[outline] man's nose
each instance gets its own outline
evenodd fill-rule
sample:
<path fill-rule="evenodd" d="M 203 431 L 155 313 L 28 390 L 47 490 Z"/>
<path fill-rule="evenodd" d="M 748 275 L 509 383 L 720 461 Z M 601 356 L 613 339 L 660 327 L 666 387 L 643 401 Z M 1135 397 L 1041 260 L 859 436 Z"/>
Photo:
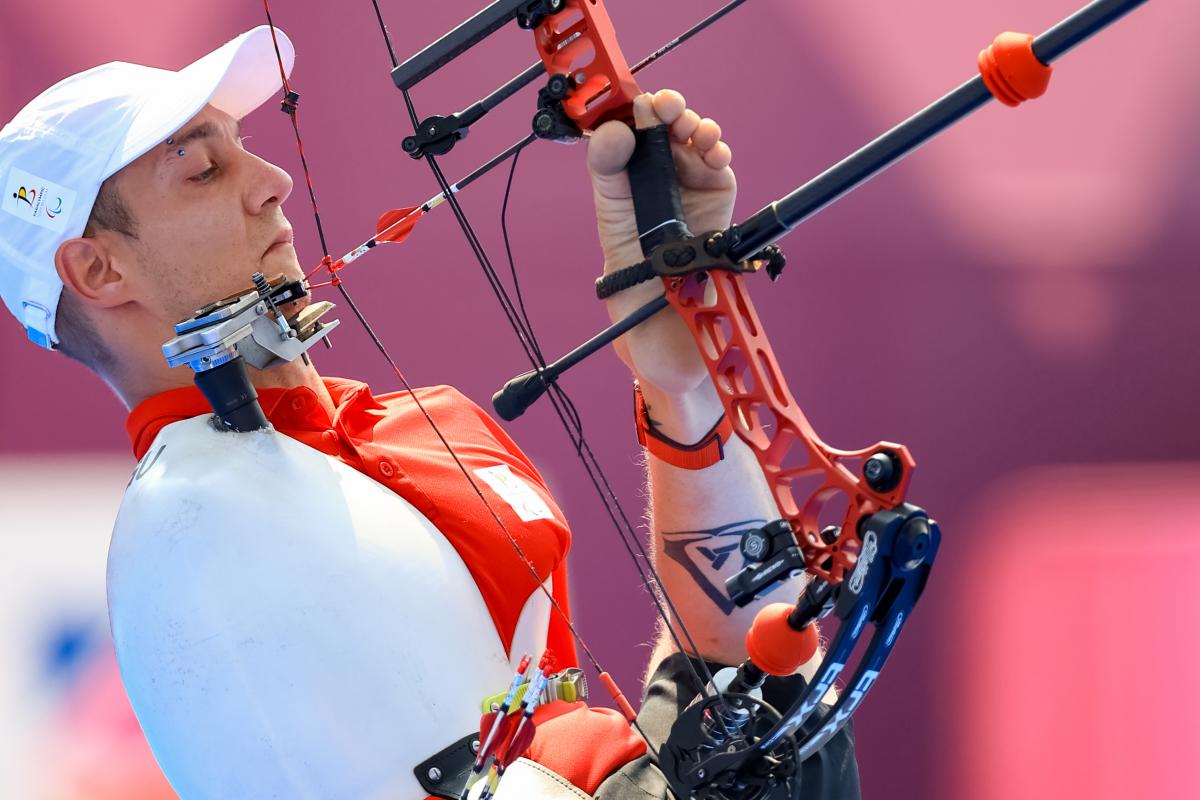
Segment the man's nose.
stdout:
<path fill-rule="evenodd" d="M 247 195 L 248 209 L 252 214 L 258 214 L 274 205 L 281 205 L 291 193 L 294 182 L 285 170 L 264 160 L 254 157 L 257 162 L 258 170 L 252 181 Z"/>

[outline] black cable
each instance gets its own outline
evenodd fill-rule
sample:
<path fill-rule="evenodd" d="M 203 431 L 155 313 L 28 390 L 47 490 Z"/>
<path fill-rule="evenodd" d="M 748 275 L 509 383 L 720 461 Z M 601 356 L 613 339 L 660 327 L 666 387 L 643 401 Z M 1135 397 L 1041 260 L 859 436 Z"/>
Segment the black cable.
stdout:
<path fill-rule="evenodd" d="M 507 222 L 507 212 L 519 154 L 518 150 L 513 157 L 507 181 L 502 205 L 500 221 L 502 234 L 513 285 L 523 322 L 532 334 L 533 330 L 526 308 L 520 283 L 513 256 Z M 574 403 L 555 381 L 549 388 L 558 394 L 570 417 L 572 426 L 582 436 L 582 422 Z M 538 358 L 538 366 L 543 369 L 547 363 L 534 335 L 535 352 Z"/>
<path fill-rule="evenodd" d="M 699 649 L 661 581 L 645 549 L 579 427 L 577 413 L 573 420 L 565 409 L 570 402 L 564 391 L 551 381 L 549 395 L 555 411 L 573 443 L 587 473 L 619 535 L 670 636 L 681 652 L 688 652 L 680 638 L 680 633 L 691 647 L 691 652 L 699 658 Z M 433 155 L 426 152 L 425 158 L 472 251 L 531 364 L 539 371 L 546 365 L 531 327 L 516 308 L 500 280 L 484 248 Z M 704 696 L 708 697 L 710 685 L 715 690 L 712 676 L 702 659 L 703 678 L 688 660 Z M 409 92 L 402 88 L 402 94 L 414 131 L 419 127 L 419 119 Z M 394 50 L 376 0 L 372 0 L 380 24 L 380 28 L 395 66 Z M 563 612 L 558 610 L 597 669 L 598 664 Z M 505 536 L 513 538 L 504 527 Z M 668 607 L 674 619 L 666 613 Z M 536 571 L 530 562 L 529 569 Z M 641 564 L 635 549 L 641 556 Z"/>
<path fill-rule="evenodd" d="M 681 652 L 687 653 L 680 635 L 686 640 L 699 660 L 699 649 L 665 589 L 630 521 L 586 440 L 582 435 L 576 435 L 558 398 L 562 388 L 552 383 L 556 391 L 548 392 L 554 408 L 583 462 L 587 473 L 619 535 L 670 635 Z M 494 293 L 530 362 L 537 369 L 542 368 L 533 334 L 524 327 L 511 299 L 500 282 L 491 262 L 454 194 L 449 191 L 449 185 L 434 156 L 426 152 L 425 157 L 463 232 Z M 701 658 L 700 663 L 706 673 L 694 675 L 706 698 L 713 680 Z M 414 125 L 419 119 L 409 93 L 401 90 Z M 666 613 L 668 607 L 675 621 Z M 635 548 L 641 556 L 640 561 L 635 552 Z"/>

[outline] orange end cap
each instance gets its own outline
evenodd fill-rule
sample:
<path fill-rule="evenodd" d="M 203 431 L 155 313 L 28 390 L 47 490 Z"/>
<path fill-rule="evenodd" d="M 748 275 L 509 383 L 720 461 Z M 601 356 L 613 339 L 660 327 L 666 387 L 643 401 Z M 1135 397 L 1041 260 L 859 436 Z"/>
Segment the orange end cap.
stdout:
<path fill-rule="evenodd" d="M 1052 68 L 1039 61 L 1033 51 L 1033 35 L 1006 32 L 999 35 L 989 47 L 980 52 L 978 59 L 980 74 L 991 93 L 1003 104 L 1014 107 L 1025 101 L 1039 97 L 1044 94 L 1049 84 Z"/>
<path fill-rule="evenodd" d="M 796 630 L 787 621 L 794 608 L 791 604 L 777 603 L 764 607 L 757 615 L 746 636 L 747 653 L 752 662 L 760 669 L 770 675 L 785 676 L 793 674 L 803 664 L 810 660 L 820 646 L 816 624 L 810 624 L 802 630 Z"/>
<path fill-rule="evenodd" d="M 600 672 L 599 677 L 602 683 L 613 699 L 622 715 L 631 723 L 636 720 L 637 714 L 625 696 L 609 673 L 605 672 Z"/>

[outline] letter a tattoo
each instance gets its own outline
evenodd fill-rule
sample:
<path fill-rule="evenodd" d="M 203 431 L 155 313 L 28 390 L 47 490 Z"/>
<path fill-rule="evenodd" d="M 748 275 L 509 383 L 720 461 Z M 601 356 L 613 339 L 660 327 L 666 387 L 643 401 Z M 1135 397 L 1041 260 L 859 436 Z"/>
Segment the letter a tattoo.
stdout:
<path fill-rule="evenodd" d="M 728 616 L 736 607 L 726 592 L 721 571 L 731 557 L 738 553 L 742 532 L 750 528 L 762 527 L 766 521 L 758 518 L 730 523 L 716 528 L 695 531 L 663 532 L 664 554 L 682 566 L 723 614 Z"/>

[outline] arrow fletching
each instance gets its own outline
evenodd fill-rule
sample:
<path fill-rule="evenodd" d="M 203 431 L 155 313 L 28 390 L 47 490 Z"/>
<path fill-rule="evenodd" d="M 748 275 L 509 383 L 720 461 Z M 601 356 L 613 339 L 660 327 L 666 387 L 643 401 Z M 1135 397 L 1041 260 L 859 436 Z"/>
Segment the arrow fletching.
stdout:
<path fill-rule="evenodd" d="M 380 216 L 377 223 L 375 241 L 379 243 L 401 243 L 408 237 L 418 220 L 423 217 L 425 210 L 424 206 L 391 209 Z"/>
<path fill-rule="evenodd" d="M 503 708 L 497 711 L 491 712 L 482 718 L 480 729 L 490 731 L 480 748 L 476 761 L 480 768 L 504 741 L 508 735 L 511 719 L 507 708 Z"/>
<path fill-rule="evenodd" d="M 523 717 L 521 722 L 505 750 L 498 758 L 501 770 L 509 766 L 518 758 L 524 755 L 529 749 L 533 741 L 536 731 L 536 724 L 528 717 Z"/>

